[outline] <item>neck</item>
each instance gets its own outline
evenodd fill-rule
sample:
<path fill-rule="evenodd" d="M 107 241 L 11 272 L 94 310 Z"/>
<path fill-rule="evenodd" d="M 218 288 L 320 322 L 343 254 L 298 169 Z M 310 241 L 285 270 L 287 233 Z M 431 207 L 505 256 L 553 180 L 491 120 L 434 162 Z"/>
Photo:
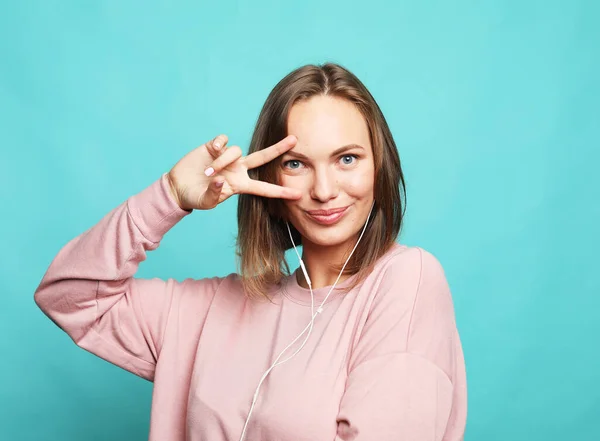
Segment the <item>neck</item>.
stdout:
<path fill-rule="evenodd" d="M 313 289 L 316 289 L 333 285 L 336 281 L 340 272 L 330 268 L 331 263 L 336 263 L 341 268 L 344 264 L 357 241 L 353 239 L 339 245 L 325 247 L 313 244 L 307 243 L 303 245 L 302 259 L 305 265 L 311 280 Z M 302 271 L 297 271 L 297 278 L 298 284 L 304 288 L 309 288 Z M 344 274 L 338 279 L 338 284 L 351 276 Z"/>

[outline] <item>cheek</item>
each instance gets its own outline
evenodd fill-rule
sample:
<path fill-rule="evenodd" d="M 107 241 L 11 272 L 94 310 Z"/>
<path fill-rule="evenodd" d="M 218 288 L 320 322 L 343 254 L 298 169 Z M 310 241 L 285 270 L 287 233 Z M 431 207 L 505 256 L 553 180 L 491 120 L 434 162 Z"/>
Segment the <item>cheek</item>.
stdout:
<path fill-rule="evenodd" d="M 374 187 L 374 170 L 364 170 L 366 171 L 349 174 L 344 181 L 344 186 L 347 193 L 353 196 L 358 197 L 363 197 L 371 195 L 373 191 Z"/>
<path fill-rule="evenodd" d="M 290 180 L 288 176 L 287 176 L 279 170 L 276 173 L 276 185 L 289 187 L 290 181 Z"/>

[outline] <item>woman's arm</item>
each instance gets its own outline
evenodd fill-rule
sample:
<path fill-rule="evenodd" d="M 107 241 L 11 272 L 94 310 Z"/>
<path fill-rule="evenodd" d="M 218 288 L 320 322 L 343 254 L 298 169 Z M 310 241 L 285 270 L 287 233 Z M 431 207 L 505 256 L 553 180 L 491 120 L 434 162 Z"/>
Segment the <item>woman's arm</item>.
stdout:
<path fill-rule="evenodd" d="M 458 441 L 462 439 L 466 421 L 466 381 L 462 349 L 455 323 L 454 311 L 450 291 L 441 265 L 433 255 L 419 248 L 412 248 L 394 258 L 383 279 L 358 342 L 350 357 L 349 375 L 337 419 L 338 431 L 335 441 L 357 441 L 368 440 L 389 441 L 403 440 L 420 441 Z"/>
<path fill-rule="evenodd" d="M 50 319 L 70 336 L 77 345 L 137 375 L 152 381 L 154 376 L 154 368 L 160 352 L 164 332 L 173 300 L 185 282 L 180 283 L 172 279 L 166 281 L 159 279 L 137 279 L 133 277 L 141 261 L 145 260 L 147 252 L 157 248 L 164 234 L 191 211 L 180 209 L 169 189 L 167 178 L 164 173 L 161 178 L 111 211 L 97 224 L 65 245 L 53 260 L 34 295 L 35 302 Z M 208 290 L 215 290 L 214 281 L 207 279 L 207 283 L 201 285 Z"/>

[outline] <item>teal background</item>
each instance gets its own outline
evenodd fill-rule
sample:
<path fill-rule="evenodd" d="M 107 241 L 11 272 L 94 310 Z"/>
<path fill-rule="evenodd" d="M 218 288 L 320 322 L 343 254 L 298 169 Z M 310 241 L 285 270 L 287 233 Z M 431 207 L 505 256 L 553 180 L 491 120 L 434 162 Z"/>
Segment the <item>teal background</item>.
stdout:
<path fill-rule="evenodd" d="M 0 15 L 0 167 L 3 244 L 0 256 L 0 440 L 141 440 L 147 438 L 152 385 L 80 349 L 34 306 L 33 293 L 53 258 L 64 244 L 99 221 L 102 216 L 129 197 L 147 187 L 188 151 L 223 131 L 246 151 L 257 114 L 271 88 L 288 72 L 304 63 L 339 62 L 359 76 L 378 101 L 395 135 L 408 184 L 408 210 L 401 242 L 429 249 L 442 262 L 451 286 L 467 364 L 470 397 L 466 441 L 600 440 L 600 358 L 598 354 L 600 327 L 599 245 L 600 75 L 600 3 L 592 1 L 379 1 L 359 2 L 306 0 L 302 2 L 230 1 L 217 2 L 43 1 L 3 2 Z M 140 277 L 202 277 L 235 272 L 236 201 L 235 197 L 210 212 L 196 212 L 173 229 L 139 269 Z"/>

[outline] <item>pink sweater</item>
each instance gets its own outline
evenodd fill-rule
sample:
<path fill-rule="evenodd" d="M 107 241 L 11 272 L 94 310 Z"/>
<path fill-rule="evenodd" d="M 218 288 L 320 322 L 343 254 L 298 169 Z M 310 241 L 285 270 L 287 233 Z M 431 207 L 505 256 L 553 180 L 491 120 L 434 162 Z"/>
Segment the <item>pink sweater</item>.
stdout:
<path fill-rule="evenodd" d="M 98 224 L 66 244 L 55 257 L 35 293 L 36 305 L 82 348 L 154 383 L 151 416 L 150 441 L 238 441 L 260 378 L 281 351 L 305 328 L 310 319 L 310 291 L 297 284 L 295 273 L 270 290 L 275 304 L 245 298 L 238 275 L 179 281 L 135 278 L 139 263 L 145 259 L 147 252 L 156 249 L 166 233 L 189 212 L 180 209 L 170 194 L 165 173 L 157 181 L 107 214 Z M 363 283 L 345 295 L 333 292 L 316 320 L 308 342 L 294 358 L 274 368 L 263 383 L 246 432 L 246 441 L 397 441 L 461 441 L 466 423 L 467 396 L 464 360 L 456 325 L 451 294 L 442 266 L 432 254 L 420 248 L 396 244 L 378 262 L 376 268 Z M 330 289 L 319 288 L 315 292 L 315 310 Z M 301 338 L 280 359 L 291 356 L 305 339 Z M 352 277 L 337 286 L 347 286 Z"/>

